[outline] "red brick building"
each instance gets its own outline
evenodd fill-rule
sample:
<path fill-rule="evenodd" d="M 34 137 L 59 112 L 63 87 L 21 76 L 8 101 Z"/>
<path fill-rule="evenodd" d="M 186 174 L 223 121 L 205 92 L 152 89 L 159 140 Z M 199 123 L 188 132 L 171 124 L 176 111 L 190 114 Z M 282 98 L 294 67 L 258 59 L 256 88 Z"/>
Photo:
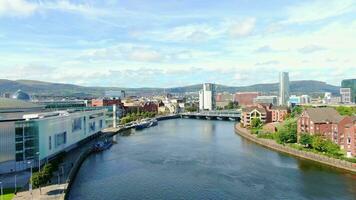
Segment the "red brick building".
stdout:
<path fill-rule="evenodd" d="M 244 106 L 249 106 L 254 104 L 253 102 L 254 98 L 255 98 L 260 94 L 257 92 L 237 92 L 239 93 L 235 93 L 234 98 L 234 100 L 236 103 L 237 101 L 239 105 Z"/>
<path fill-rule="evenodd" d="M 153 112 L 157 113 L 158 111 L 158 104 L 157 104 L 153 102 L 147 102 L 143 103 L 143 104 L 141 108 L 141 111 L 148 112 Z"/>
<path fill-rule="evenodd" d="M 298 134 L 298 139 L 301 133 L 307 133 L 311 135 L 318 135 L 330 140 L 339 145 L 341 149 L 345 149 L 347 153 L 347 156 L 356 156 L 356 117 L 342 117 L 335 109 L 331 108 L 308 108 L 302 113 L 297 122 L 298 124 L 297 130 Z"/>
<path fill-rule="evenodd" d="M 271 122 L 283 122 L 286 118 L 289 112 L 289 111 L 288 107 L 282 106 L 270 106 L 272 107 L 268 109 L 268 112 L 270 112 L 271 118 L 270 116 Z"/>
<path fill-rule="evenodd" d="M 111 106 L 116 105 L 122 107 L 123 107 L 123 105 L 120 99 L 93 99 L 91 102 L 91 106 L 94 107 L 96 107 Z"/>
<path fill-rule="evenodd" d="M 309 108 L 305 110 L 297 120 L 298 125 L 297 130 L 299 137 L 301 133 L 308 133 L 311 135 L 317 135 L 321 136 L 326 139 L 329 139 L 338 144 L 339 144 L 339 137 L 340 139 L 339 130 L 339 123 L 343 118 L 335 109 L 331 108 Z"/>
<path fill-rule="evenodd" d="M 352 157 L 350 156 L 356 157 L 356 117 L 349 117 L 351 120 L 351 122 L 346 124 L 345 125 L 343 129 L 343 137 L 344 135 L 343 147 L 341 148 L 345 149 L 346 152 L 348 157 Z"/>

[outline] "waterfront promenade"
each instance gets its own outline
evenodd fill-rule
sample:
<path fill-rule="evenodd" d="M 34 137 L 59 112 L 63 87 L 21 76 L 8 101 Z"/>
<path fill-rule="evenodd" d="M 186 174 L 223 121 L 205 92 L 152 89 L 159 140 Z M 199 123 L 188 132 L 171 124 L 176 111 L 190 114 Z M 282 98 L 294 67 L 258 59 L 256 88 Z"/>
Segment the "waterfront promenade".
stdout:
<path fill-rule="evenodd" d="M 356 173 L 356 163 L 352 163 L 347 161 L 341 160 L 318 154 L 312 152 L 308 152 L 300 150 L 295 149 L 291 147 L 285 145 L 279 144 L 276 141 L 268 139 L 259 138 L 255 135 L 251 134 L 249 130 L 245 128 L 240 127 L 240 123 L 236 123 L 235 126 L 235 132 L 244 138 L 265 147 L 284 153 L 304 159 L 310 160 L 313 161 L 327 165 L 333 167 L 344 170 L 354 173 Z"/>

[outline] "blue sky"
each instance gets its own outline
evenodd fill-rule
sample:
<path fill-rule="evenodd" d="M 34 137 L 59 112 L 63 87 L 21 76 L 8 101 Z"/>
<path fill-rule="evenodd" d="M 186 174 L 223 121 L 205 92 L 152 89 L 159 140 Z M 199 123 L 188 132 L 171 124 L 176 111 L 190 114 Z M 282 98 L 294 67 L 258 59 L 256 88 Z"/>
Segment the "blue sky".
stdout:
<path fill-rule="evenodd" d="M 290 71 L 290 80 L 301 80 L 314 79 L 337 85 L 345 78 L 356 78 L 356 0 L 222 0 L 218 1 L 202 0 L 172 0 L 168 1 L 158 0 L 55 0 L 51 1 L 41 0 L 0 0 L 0 78 L 13 79 L 30 79 L 55 82 L 80 84 L 90 86 L 163 87 L 179 86 L 207 82 L 238 86 L 251 84 L 277 82 L 279 71 Z"/>

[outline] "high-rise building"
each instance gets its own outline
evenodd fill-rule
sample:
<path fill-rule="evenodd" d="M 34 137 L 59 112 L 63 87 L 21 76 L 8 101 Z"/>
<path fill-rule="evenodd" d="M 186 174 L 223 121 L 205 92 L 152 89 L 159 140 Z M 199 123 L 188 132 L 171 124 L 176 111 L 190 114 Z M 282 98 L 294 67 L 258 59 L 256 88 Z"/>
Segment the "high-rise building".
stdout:
<path fill-rule="evenodd" d="M 352 96 L 351 93 L 351 88 L 340 88 L 341 101 L 342 103 L 346 103 L 347 104 L 352 102 L 351 99 L 352 101 L 351 96 Z"/>
<path fill-rule="evenodd" d="M 288 104 L 289 94 L 289 76 L 288 72 L 281 72 L 279 78 L 279 104 L 282 105 L 286 105 Z"/>
<path fill-rule="evenodd" d="M 341 86 L 343 88 L 350 88 L 350 101 L 354 103 L 356 103 L 356 79 L 346 79 L 342 81 Z"/>
<path fill-rule="evenodd" d="M 215 85 L 211 83 L 204 83 L 203 86 L 203 90 L 199 91 L 199 109 L 202 110 L 214 110 L 215 108 Z"/>

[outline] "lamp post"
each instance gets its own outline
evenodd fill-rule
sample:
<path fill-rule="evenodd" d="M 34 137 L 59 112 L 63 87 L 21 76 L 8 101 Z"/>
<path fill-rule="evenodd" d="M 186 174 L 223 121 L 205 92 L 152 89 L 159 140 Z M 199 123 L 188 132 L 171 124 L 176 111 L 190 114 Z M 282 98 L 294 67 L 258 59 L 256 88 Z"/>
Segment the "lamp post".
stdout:
<path fill-rule="evenodd" d="M 33 199 L 32 188 L 32 165 L 31 161 L 26 162 L 29 164 L 30 164 L 31 174 L 30 182 L 29 186 L 29 190 L 31 194 L 31 198 Z"/>
<path fill-rule="evenodd" d="M 14 192 L 16 195 L 17 191 L 17 175 L 15 173 L 15 188 Z"/>
<path fill-rule="evenodd" d="M 40 172 L 41 163 L 40 156 L 40 152 L 36 152 L 36 155 L 38 155 L 38 172 Z"/>
<path fill-rule="evenodd" d="M 3 187 L 2 182 L 0 182 L 1 188 L 1 200 L 3 200 Z"/>

